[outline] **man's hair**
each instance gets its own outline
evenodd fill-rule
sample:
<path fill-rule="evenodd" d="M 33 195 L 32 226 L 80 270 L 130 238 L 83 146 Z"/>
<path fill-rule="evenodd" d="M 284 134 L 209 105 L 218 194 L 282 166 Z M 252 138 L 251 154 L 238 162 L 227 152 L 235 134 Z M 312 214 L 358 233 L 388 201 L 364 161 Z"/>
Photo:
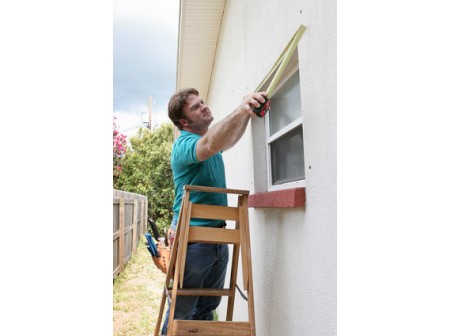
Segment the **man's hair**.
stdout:
<path fill-rule="evenodd" d="M 188 88 L 179 91 L 173 95 L 170 99 L 168 106 L 168 115 L 174 125 L 178 127 L 178 129 L 182 130 L 182 126 L 179 121 L 179 119 L 185 119 L 186 117 L 183 112 L 183 107 L 189 95 L 193 94 L 194 95 L 199 96 L 198 90 L 194 88 Z"/>

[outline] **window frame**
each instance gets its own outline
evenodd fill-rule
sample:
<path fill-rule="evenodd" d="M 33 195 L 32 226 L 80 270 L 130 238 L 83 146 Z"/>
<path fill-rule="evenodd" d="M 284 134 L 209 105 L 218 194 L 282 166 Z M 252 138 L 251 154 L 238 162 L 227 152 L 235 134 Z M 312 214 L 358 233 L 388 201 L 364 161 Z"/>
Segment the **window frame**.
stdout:
<path fill-rule="evenodd" d="M 294 129 L 300 126 L 303 127 L 303 113 L 301 95 L 301 90 L 300 93 L 300 115 L 298 119 L 296 119 L 272 135 L 270 135 L 270 112 L 266 115 L 264 120 L 265 138 L 265 151 L 267 172 L 266 179 L 266 185 L 267 191 L 273 191 L 294 188 L 306 187 L 306 175 L 303 179 L 277 184 L 272 184 L 272 172 L 271 155 L 270 144 Z M 296 49 L 297 57 L 297 61 L 292 68 L 287 71 L 280 80 L 273 92 L 272 96 L 276 96 L 277 93 L 286 83 L 289 80 L 298 72 L 298 79 L 300 85 L 300 76 L 298 58 L 298 45 Z M 304 157 L 304 150 L 303 155 Z"/>

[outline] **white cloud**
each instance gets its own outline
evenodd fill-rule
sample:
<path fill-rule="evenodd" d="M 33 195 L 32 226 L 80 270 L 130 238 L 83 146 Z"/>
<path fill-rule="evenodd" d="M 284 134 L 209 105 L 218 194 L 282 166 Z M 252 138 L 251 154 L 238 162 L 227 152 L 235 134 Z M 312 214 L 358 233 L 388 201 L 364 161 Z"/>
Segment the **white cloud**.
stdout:
<path fill-rule="evenodd" d="M 141 122 L 145 120 L 146 115 L 144 114 L 133 112 L 132 113 L 128 112 L 119 111 L 115 111 L 113 115 L 117 118 L 116 123 L 118 129 L 120 133 L 127 135 L 129 137 L 137 133 L 138 128 L 145 125 Z"/>
<path fill-rule="evenodd" d="M 114 20 L 130 20 L 155 23 L 169 28 L 177 27 L 179 6 L 179 0 L 114 0 Z"/>
<path fill-rule="evenodd" d="M 116 117 L 116 124 L 120 133 L 127 135 L 127 139 L 128 138 L 137 134 L 139 127 L 144 127 L 147 125 L 142 122 L 148 122 L 148 109 L 147 109 L 140 112 L 116 111 L 112 114 Z M 160 109 L 152 111 L 152 127 L 156 127 L 162 124 L 167 122 L 171 123 L 170 119 L 168 118 L 166 109 Z"/>

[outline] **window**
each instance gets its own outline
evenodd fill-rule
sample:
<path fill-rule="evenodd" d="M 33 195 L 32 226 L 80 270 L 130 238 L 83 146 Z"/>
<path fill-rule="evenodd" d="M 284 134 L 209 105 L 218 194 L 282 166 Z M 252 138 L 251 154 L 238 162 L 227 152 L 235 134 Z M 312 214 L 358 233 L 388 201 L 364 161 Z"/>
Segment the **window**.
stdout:
<path fill-rule="evenodd" d="M 269 174 L 268 189 L 276 189 L 275 186 L 280 186 L 305 179 L 303 144 L 303 132 L 301 112 L 299 73 L 298 68 L 274 94 L 271 99 L 271 108 L 265 119 L 266 129 L 266 139 Z"/>
<path fill-rule="evenodd" d="M 305 171 L 303 133 L 303 114 L 301 102 L 300 77 L 298 50 L 298 44 L 306 28 L 305 26 L 301 25 L 267 75 L 255 91 L 267 91 L 271 100 L 271 108 L 264 118 L 252 118 L 252 128 L 254 167 L 255 194 L 249 196 L 249 207 L 273 208 L 296 207 L 305 205 Z"/>
<path fill-rule="evenodd" d="M 298 55 L 296 51 L 292 56 L 271 96 L 271 108 L 262 120 L 256 120 L 252 125 L 252 131 L 254 135 L 254 147 L 255 167 L 261 166 L 261 162 L 265 162 L 266 168 L 264 173 L 259 169 L 255 173 L 255 188 L 258 192 L 300 187 L 304 187 L 305 172 L 303 142 L 303 125 L 300 88 L 300 77 L 298 63 Z M 258 91 L 266 91 L 274 77 L 273 72 L 260 86 Z"/>

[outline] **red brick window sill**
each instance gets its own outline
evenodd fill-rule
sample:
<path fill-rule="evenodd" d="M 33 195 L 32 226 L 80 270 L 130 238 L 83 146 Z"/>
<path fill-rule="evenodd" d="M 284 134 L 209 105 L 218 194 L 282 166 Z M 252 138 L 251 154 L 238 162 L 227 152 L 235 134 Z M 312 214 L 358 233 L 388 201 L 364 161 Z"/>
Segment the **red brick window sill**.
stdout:
<path fill-rule="evenodd" d="M 288 208 L 305 206 L 306 199 L 305 188 L 303 187 L 301 188 L 296 188 L 281 190 L 258 193 L 251 195 L 249 195 L 248 204 L 249 207 L 258 208 Z"/>

